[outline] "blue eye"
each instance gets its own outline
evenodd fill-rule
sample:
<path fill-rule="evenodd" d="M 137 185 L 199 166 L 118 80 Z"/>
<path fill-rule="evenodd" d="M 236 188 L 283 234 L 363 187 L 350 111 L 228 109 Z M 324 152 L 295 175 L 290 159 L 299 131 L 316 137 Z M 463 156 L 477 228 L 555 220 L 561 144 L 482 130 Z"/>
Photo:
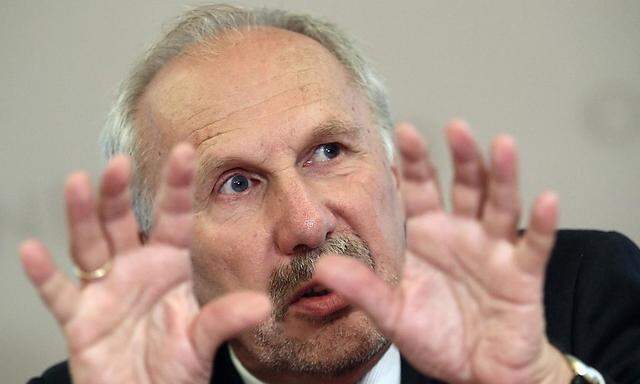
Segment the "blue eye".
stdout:
<path fill-rule="evenodd" d="M 248 189 L 252 186 L 252 181 L 244 175 L 240 174 L 236 174 L 228 179 L 223 185 L 220 189 L 221 194 L 238 194 L 242 193 Z"/>
<path fill-rule="evenodd" d="M 324 144 L 317 147 L 314 152 L 312 158 L 313 161 L 319 161 L 321 162 L 330 160 L 335 158 L 340 155 L 341 151 L 341 146 L 337 143 L 327 143 L 329 144 Z"/>

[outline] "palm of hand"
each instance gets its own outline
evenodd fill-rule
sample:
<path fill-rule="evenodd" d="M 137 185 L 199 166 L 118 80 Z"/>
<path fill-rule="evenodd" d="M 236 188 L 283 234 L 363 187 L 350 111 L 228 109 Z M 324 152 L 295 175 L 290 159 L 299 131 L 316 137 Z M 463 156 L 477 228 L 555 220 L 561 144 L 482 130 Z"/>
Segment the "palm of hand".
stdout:
<path fill-rule="evenodd" d="M 518 266 L 516 254 L 519 249 L 508 241 L 493 239 L 476 221 L 443 213 L 430 213 L 412 220 L 409 236 L 414 243 L 408 251 L 403 279 L 397 292 L 395 319 L 390 325 L 393 340 L 415 366 L 452 382 L 468 382 L 501 383 L 506 377 L 511 382 L 520 382 L 531 373 L 527 371 L 540 355 L 544 345 L 544 324 L 541 303 L 541 279 Z"/>
<path fill-rule="evenodd" d="M 223 341 L 262 320 L 270 311 L 269 300 L 263 295 L 239 292 L 220 297 L 199 308 L 193 293 L 189 250 L 191 236 L 194 163 L 194 152 L 189 146 L 180 145 L 174 149 L 166 167 L 155 207 L 154 226 L 145 245 L 140 242 L 129 193 L 130 167 L 129 160 L 121 156 L 111 161 L 103 176 L 99 202 L 94 202 L 88 178 L 81 173 L 69 177 L 66 193 L 72 256 L 77 267 L 84 271 L 102 270 L 106 264 L 112 266 L 103 278 L 82 280 L 80 285 L 73 282 L 55 267 L 47 250 L 37 241 L 26 241 L 21 250 L 25 269 L 48 308 L 56 318 L 64 332 L 68 347 L 70 368 L 74 383 L 208 383 L 215 352 Z"/>
<path fill-rule="evenodd" d="M 491 170 L 487 172 L 476 145 L 464 123 L 452 122 L 447 132 L 455 166 L 455 176 L 452 191 L 452 214 L 444 211 L 435 170 L 430 164 L 423 141 L 411 127 L 401 126 L 397 128 L 397 140 L 403 161 L 401 183 L 407 217 L 407 246 L 403 276 L 397 287 L 390 287 L 369 270 L 349 260 L 331 257 L 331 261 L 320 261 L 317 272 L 323 282 L 365 310 L 414 367 L 423 373 L 451 383 L 536 383 L 548 379 L 550 362 L 557 363 L 560 354 L 551 347 L 545 336 L 542 297 L 545 264 L 554 241 L 557 199 L 550 193 L 541 194 L 534 205 L 529 227 L 525 235 L 518 238 L 519 197 L 517 191 L 516 154 L 512 139 L 502 136 L 493 141 Z"/>
<path fill-rule="evenodd" d="M 189 336 L 189 326 L 198 314 L 199 309 L 191 289 L 190 263 L 188 253 L 184 250 L 169 246 L 149 246 L 126 255 L 118 255 L 112 270 L 105 279 L 89 284 L 80 294 L 77 310 L 64 327 L 69 343 L 71 369 L 78 381 L 91 379 L 96 371 L 101 371 L 112 382 L 168 382 L 183 383 L 208 382 L 212 362 L 202 359 L 194 347 Z"/>

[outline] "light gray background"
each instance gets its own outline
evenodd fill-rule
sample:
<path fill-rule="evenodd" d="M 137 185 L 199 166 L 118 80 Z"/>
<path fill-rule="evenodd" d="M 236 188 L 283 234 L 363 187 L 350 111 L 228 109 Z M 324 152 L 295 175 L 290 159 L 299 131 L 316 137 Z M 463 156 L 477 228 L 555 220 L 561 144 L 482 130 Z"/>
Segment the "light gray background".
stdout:
<path fill-rule="evenodd" d="M 553 188 L 561 194 L 562 226 L 620 230 L 640 242 L 638 203 L 640 184 L 640 2 L 635 0 L 527 1 L 273 1 L 241 3 L 262 4 L 310 12 L 333 20 L 357 36 L 388 81 L 395 118 L 415 121 L 432 143 L 432 152 L 445 180 L 451 177 L 441 127 L 450 117 L 461 116 L 471 121 L 484 147 L 495 134 L 507 131 L 515 136 L 521 148 L 522 190 L 527 206 L 542 189 Z M 82 167 L 96 176 L 102 167 L 96 140 L 116 86 L 135 57 L 156 37 L 164 20 L 180 12 L 185 5 L 179 1 L 39 1 L 3 0 L 0 4 L 0 106 L 1 152 L 0 242 L 1 250 L 0 378 L 2 383 L 20 382 L 65 356 L 63 341 L 53 321 L 38 300 L 21 271 L 15 249 L 21 239 L 37 235 L 52 247 L 61 266 L 68 268 L 61 190 L 66 173 Z"/>

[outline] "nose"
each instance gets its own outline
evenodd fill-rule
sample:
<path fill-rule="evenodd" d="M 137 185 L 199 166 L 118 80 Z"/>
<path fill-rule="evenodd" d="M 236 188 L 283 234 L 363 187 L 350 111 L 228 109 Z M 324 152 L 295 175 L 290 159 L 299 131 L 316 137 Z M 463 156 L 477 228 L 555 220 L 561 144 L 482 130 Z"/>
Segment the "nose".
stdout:
<path fill-rule="evenodd" d="M 286 182 L 280 184 L 276 191 L 276 195 L 274 231 L 276 245 L 281 252 L 289 256 L 301 249 L 311 249 L 319 247 L 335 229 L 336 223 L 336 218 L 334 214 L 327 206 L 322 196 L 316 196 L 312 187 L 296 177 L 289 177 Z"/>

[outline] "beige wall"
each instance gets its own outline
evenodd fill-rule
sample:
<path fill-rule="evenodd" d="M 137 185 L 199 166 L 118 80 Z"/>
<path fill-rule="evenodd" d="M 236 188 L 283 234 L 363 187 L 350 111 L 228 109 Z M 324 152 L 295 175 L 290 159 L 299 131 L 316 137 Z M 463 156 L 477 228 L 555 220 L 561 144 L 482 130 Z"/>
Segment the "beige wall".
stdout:
<path fill-rule="evenodd" d="M 450 174 L 441 132 L 442 124 L 452 116 L 464 116 L 476 126 L 478 135 L 485 145 L 496 132 L 513 133 L 521 146 L 523 194 L 527 205 L 540 190 L 552 188 L 560 192 L 563 226 L 616 229 L 640 242 L 639 210 L 640 170 L 640 2 L 607 0 L 555 1 L 303 1 L 285 0 L 260 3 L 312 12 L 334 20 L 359 37 L 389 83 L 395 117 L 415 121 L 433 143 L 433 153 L 446 179 Z M 68 268 L 61 191 L 65 174 L 82 167 L 97 175 L 101 165 L 96 140 L 114 89 L 133 59 L 158 32 L 162 21 L 183 9 L 179 1 L 39 1 L 1 0 L 0 5 L 0 107 L 1 151 L 0 244 L 2 253 L 0 272 L 1 309 L 0 318 L 0 382 L 19 382 L 65 356 L 64 346 L 52 319 L 41 306 L 21 272 L 15 250 L 19 240 L 35 234 L 52 246 L 60 263 Z"/>

